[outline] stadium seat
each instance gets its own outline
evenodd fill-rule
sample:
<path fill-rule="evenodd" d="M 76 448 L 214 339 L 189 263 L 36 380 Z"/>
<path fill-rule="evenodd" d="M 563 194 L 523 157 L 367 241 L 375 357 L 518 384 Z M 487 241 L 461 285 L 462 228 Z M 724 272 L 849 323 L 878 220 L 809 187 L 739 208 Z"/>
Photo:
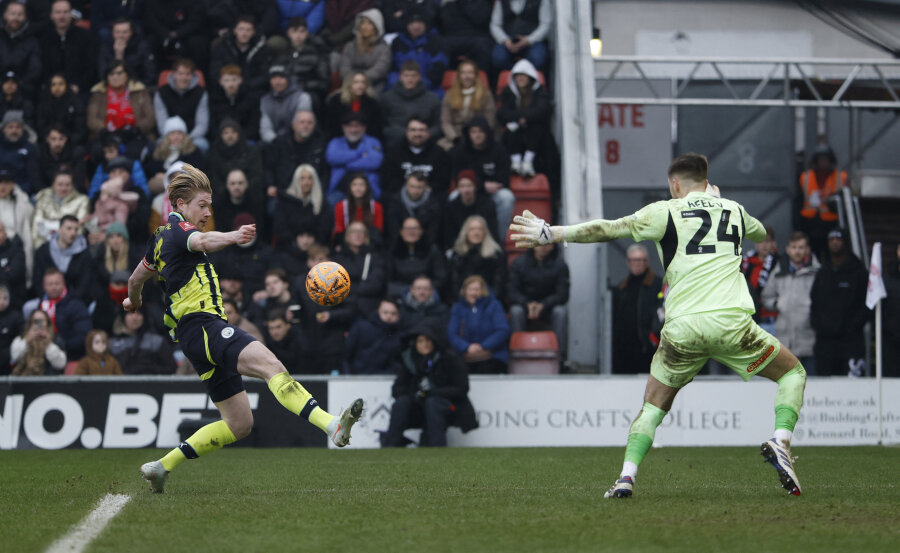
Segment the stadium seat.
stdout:
<path fill-rule="evenodd" d="M 64 374 L 67 375 L 74 375 L 76 369 L 78 365 L 78 361 L 69 361 L 65 366 L 64 370 Z"/>
<path fill-rule="evenodd" d="M 552 206 L 549 194 L 549 186 L 546 182 L 546 178 L 542 174 L 527 180 L 539 183 L 530 189 L 528 185 L 521 185 L 525 191 L 521 193 L 523 197 L 513 187 L 513 181 L 522 177 L 512 177 L 511 186 L 516 197 L 513 213 L 520 214 L 527 209 L 537 216 L 552 224 Z M 523 254 L 524 250 L 515 247 L 514 243 L 510 240 L 508 229 L 502 229 L 505 234 L 505 242 L 504 249 L 509 267 L 515 258 Z M 545 182 L 547 189 L 547 194 L 541 192 L 543 186 L 539 182 Z M 544 177 L 540 181 L 538 177 Z"/>
<path fill-rule="evenodd" d="M 161 87 L 168 84 L 170 74 L 172 73 L 172 70 L 162 70 L 159 75 L 157 86 Z M 198 82 L 200 86 L 205 88 L 205 78 L 202 72 L 198 70 L 195 70 L 194 73 L 198 78 Z"/>
<path fill-rule="evenodd" d="M 443 90 L 447 91 L 452 86 L 454 81 L 456 78 L 457 70 L 448 70 L 444 72 L 442 81 L 441 86 Z M 485 86 L 489 88 L 489 83 L 487 75 L 485 72 L 480 70 L 479 75 Z"/>
<path fill-rule="evenodd" d="M 510 338 L 509 352 L 510 359 L 509 368 L 509 374 L 558 374 L 560 357 L 557 339 L 554 331 L 541 331 L 537 332 L 514 332 Z"/>
<path fill-rule="evenodd" d="M 552 224 L 552 210 L 551 201 L 549 199 L 519 199 L 517 196 L 514 208 L 514 214 L 520 214 L 526 209 L 530 211 L 536 216 Z"/>
<path fill-rule="evenodd" d="M 508 84 L 510 77 L 510 70 L 504 70 L 499 73 L 497 82 L 496 93 L 497 97 L 499 98 L 501 92 Z M 542 86 L 546 86 L 545 78 L 542 72 L 538 70 L 538 80 Z"/>
<path fill-rule="evenodd" d="M 545 174 L 538 174 L 528 179 L 518 175 L 513 175 L 510 180 L 510 188 L 517 199 L 528 200 L 551 200 L 551 194 L 549 182 Z"/>

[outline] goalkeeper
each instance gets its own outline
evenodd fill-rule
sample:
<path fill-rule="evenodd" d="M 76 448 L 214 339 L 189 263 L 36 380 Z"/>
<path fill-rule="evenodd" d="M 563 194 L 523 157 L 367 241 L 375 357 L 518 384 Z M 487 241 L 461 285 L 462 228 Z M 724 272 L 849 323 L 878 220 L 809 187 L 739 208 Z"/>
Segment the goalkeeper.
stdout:
<path fill-rule="evenodd" d="M 757 374 L 777 382 L 774 436 L 760 446 L 762 455 L 777 471 L 782 486 L 794 495 L 800 495 L 801 488 L 793 467 L 790 442 L 803 400 L 806 373 L 798 359 L 774 337 L 753 322 L 754 306 L 741 271 L 741 243 L 746 238 L 758 243 L 765 238 L 765 228 L 736 202 L 719 197 L 719 190 L 707 181 L 708 164 L 706 156 L 690 153 L 677 157 L 668 168 L 668 184 L 672 199 L 653 203 L 631 215 L 615 220 L 597 220 L 569 226 L 551 226 L 527 211 L 515 217 L 510 229 L 517 246 L 529 248 L 548 243 L 569 242 L 591 243 L 626 238 L 655 241 L 665 270 L 669 288 L 666 304 L 666 319 L 645 390 L 643 407 L 630 427 L 622 472 L 619 478 L 605 494 L 606 499 L 631 497 L 639 465 L 651 447 L 656 429 L 670 409 L 677 392 L 691 381 L 710 357 L 728 366 L 746 380 Z"/>

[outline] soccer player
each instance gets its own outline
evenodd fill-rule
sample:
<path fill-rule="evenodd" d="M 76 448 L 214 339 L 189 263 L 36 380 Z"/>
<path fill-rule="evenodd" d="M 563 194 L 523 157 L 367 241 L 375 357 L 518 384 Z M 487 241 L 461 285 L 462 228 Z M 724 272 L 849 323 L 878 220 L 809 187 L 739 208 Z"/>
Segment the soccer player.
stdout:
<path fill-rule="evenodd" d="M 212 192 L 207 175 L 186 163 L 182 170 L 171 181 L 168 194 L 173 209 L 165 225 L 158 228 L 144 257 L 134 270 L 128 282 L 128 296 L 123 302 L 124 310 L 131 312 L 141 308 L 141 294 L 144 283 L 157 274 L 167 301 L 164 319 L 172 338 L 180 343 L 187 358 L 191 361 L 222 416 L 222 420 L 206 425 L 159 460 L 142 464 L 141 475 L 148 481 L 153 492 L 163 493 L 170 471 L 183 462 L 215 451 L 248 435 L 253 426 L 253 416 L 241 375 L 264 379 L 274 396 L 284 407 L 322 429 L 339 448 L 349 444 L 351 426 L 361 417 L 364 402 L 359 398 L 338 417 L 326 412 L 303 386 L 294 380 L 270 350 L 238 327 L 228 324 L 224 312 L 217 274 L 206 254 L 234 244 L 247 244 L 256 237 L 256 225 L 244 225 L 232 232 L 201 232 L 211 215 Z"/>
<path fill-rule="evenodd" d="M 762 456 L 777 470 L 782 486 L 794 495 L 800 495 L 801 489 L 794 468 L 789 446 L 802 403 L 807 374 L 798 359 L 776 339 L 753 322 L 754 306 L 741 271 L 741 244 L 744 238 L 760 243 L 766 236 L 765 228 L 736 202 L 719 197 L 719 190 L 707 181 L 708 162 L 704 155 L 690 153 L 677 157 L 668 167 L 668 186 L 673 200 L 654 202 L 631 215 L 615 220 L 597 220 L 569 226 L 551 226 L 527 211 L 515 217 L 510 229 L 517 246 L 530 248 L 542 244 L 565 242 L 603 242 L 629 237 L 636 241 L 653 240 L 657 242 L 669 287 L 666 303 L 666 318 L 657 352 L 653 357 L 642 409 L 631 425 L 621 476 L 605 494 L 606 499 L 631 497 L 638 467 L 651 447 L 656 429 L 670 409 L 677 392 L 692 380 L 710 357 L 730 367 L 745 380 L 757 374 L 776 382 L 775 411 L 776 417 L 774 437 L 761 445 Z"/>

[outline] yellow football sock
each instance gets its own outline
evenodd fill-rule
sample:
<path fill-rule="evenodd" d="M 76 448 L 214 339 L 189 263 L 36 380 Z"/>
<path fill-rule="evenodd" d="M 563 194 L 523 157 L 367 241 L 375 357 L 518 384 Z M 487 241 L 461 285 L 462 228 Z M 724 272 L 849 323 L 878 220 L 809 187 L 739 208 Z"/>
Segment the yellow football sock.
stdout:
<path fill-rule="evenodd" d="M 224 446 L 235 442 L 236 438 L 224 419 L 202 427 L 190 437 L 163 457 L 160 461 L 166 470 L 170 471 L 187 459 L 194 459 L 198 457 L 217 450 Z"/>
<path fill-rule="evenodd" d="M 334 416 L 320 408 L 316 400 L 300 383 L 295 380 L 286 372 L 280 372 L 268 381 L 268 386 L 275 397 L 286 409 L 304 418 L 324 431 Z"/>

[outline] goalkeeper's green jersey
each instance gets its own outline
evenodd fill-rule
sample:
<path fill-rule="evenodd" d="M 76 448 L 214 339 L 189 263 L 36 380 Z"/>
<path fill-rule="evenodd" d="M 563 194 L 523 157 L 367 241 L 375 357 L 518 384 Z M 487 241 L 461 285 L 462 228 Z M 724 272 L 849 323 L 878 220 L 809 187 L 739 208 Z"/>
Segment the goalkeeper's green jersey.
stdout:
<path fill-rule="evenodd" d="M 641 209 L 632 215 L 613 221 L 595 221 L 567 229 L 567 239 L 576 242 L 586 242 L 631 236 L 635 241 L 650 240 L 655 241 L 665 271 L 669 289 L 666 301 L 666 320 L 684 315 L 726 309 L 739 309 L 752 314 L 755 309 L 745 278 L 741 271 L 741 243 L 745 237 L 760 243 L 765 237 L 765 230 L 761 222 L 749 215 L 739 203 L 723 198 L 717 198 L 703 192 L 692 192 L 683 198 L 656 202 Z"/>

